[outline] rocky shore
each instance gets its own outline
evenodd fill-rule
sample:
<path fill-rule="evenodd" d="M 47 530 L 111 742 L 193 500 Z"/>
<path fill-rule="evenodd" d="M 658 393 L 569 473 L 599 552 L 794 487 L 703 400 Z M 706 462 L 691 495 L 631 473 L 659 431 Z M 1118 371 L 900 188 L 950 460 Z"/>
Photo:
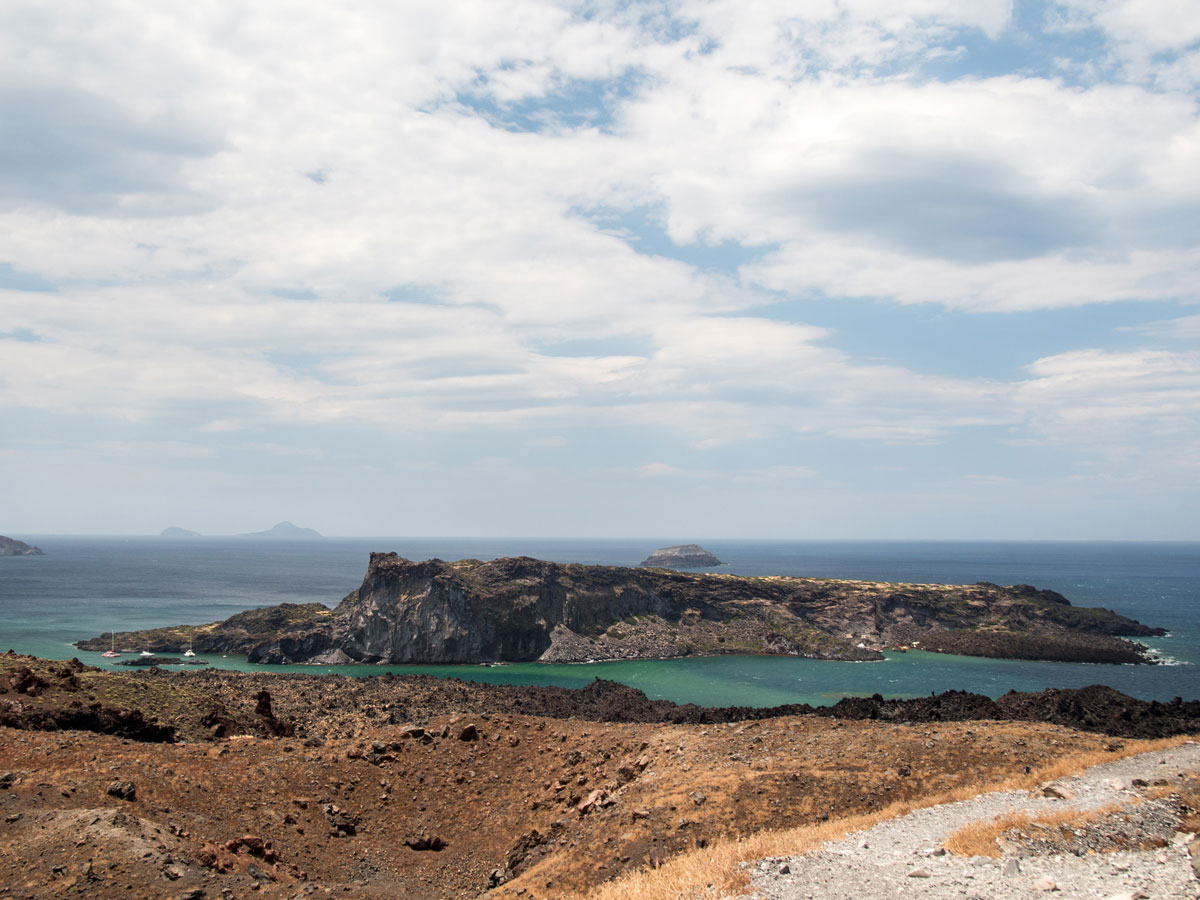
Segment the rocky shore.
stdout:
<path fill-rule="evenodd" d="M 653 551 L 648 558 L 643 561 L 638 565 L 652 567 L 677 568 L 704 568 L 724 565 L 715 555 L 696 544 L 685 544 L 660 549 Z"/>
<path fill-rule="evenodd" d="M 234 733 L 273 734 L 284 725 L 298 735 L 359 733 L 366 723 L 420 720 L 442 713 L 470 715 L 522 714 L 548 718 L 626 724 L 714 725 L 798 717 L 831 720 L 913 723 L 989 721 L 1042 722 L 1116 737 L 1150 739 L 1200 732 L 1200 700 L 1143 701 L 1104 686 L 1008 693 L 998 698 L 956 690 L 915 699 L 885 699 L 881 696 L 845 698 L 829 706 L 790 704 L 773 707 L 706 707 L 650 699 L 636 688 L 598 679 L 583 689 L 479 683 L 424 675 L 382 675 L 363 678 L 335 675 L 243 673 L 207 668 L 175 672 L 149 667 L 149 671 L 118 673 L 86 667 L 76 660 L 58 663 L 10 653 L 0 656 L 0 696 L 9 695 L 8 703 L 0 702 L 0 726 L 25 729 L 79 728 L 149 741 L 200 740 Z M 236 714 L 246 699 L 266 692 L 274 699 L 273 711 L 287 710 L 286 717 L 263 722 L 257 706 L 253 715 Z M 143 735 L 138 728 L 149 722 L 158 723 Z"/>
<path fill-rule="evenodd" d="M 465 663 L 507 661 L 579 662 L 597 660 L 737 654 L 788 654 L 820 659 L 865 661 L 881 659 L 883 648 L 910 645 L 937 651 L 1012 658 L 1099 662 L 1151 662 L 1143 647 L 1124 638 L 1165 633 L 1105 609 L 1073 607 L 1063 595 L 1029 586 L 902 584 L 826 579 L 694 574 L 661 569 L 561 564 L 528 558 L 414 562 L 392 553 L 372 553 L 364 582 L 332 610 L 320 604 L 288 604 L 240 613 L 223 622 L 116 634 L 121 647 L 146 647 L 156 653 L 178 653 L 191 644 L 200 653 L 242 653 L 257 663 Z M 103 635 L 76 643 L 82 649 L 108 649 L 113 636 Z"/>

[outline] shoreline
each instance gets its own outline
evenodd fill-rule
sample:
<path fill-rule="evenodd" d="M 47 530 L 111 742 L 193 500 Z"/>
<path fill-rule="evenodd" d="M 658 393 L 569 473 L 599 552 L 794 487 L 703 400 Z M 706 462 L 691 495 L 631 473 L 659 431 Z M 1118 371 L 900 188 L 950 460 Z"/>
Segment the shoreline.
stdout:
<path fill-rule="evenodd" d="M 651 698 L 635 687 L 598 677 L 579 687 L 498 683 L 427 673 L 376 673 L 357 676 L 340 673 L 241 671 L 206 666 L 179 666 L 178 670 L 152 666 L 123 670 L 89 667 L 77 659 L 61 662 L 9 653 L 0 655 L 0 667 L 22 672 L 20 680 L 35 690 L 17 689 L 31 698 L 64 696 L 78 718 L 78 697 L 71 696 L 84 672 L 89 680 L 114 684 L 155 684 L 159 690 L 188 689 L 203 684 L 218 694 L 270 691 L 273 696 L 304 695 L 307 690 L 327 691 L 336 683 L 342 692 L 360 696 L 359 704 L 387 707 L 386 698 L 399 689 L 421 693 L 435 709 L 458 703 L 464 711 L 502 711 L 598 721 L 657 723 L 714 723 L 804 717 L 901 722 L 940 721 L 1006 721 L 1049 722 L 1116 736 L 1155 738 L 1200 731 L 1200 699 L 1140 700 L 1103 685 L 1022 692 L 1011 690 L 997 697 L 953 689 L 923 697 L 888 698 L 879 693 L 846 695 L 828 704 L 786 703 L 769 706 L 706 706 Z M 0 724 L 42 720 L 11 709 L 0 712 Z M 155 710 L 141 708 L 139 714 L 152 720 Z M 195 724 L 184 719 L 181 735 Z"/>
<path fill-rule="evenodd" d="M 917 647 L 936 652 L 1001 659 L 1154 664 L 1147 647 L 1126 638 L 1163 635 L 1167 632 L 1101 607 L 1075 607 L 1061 593 L 1024 584 L 1002 586 L 986 581 L 957 585 L 859 581 L 779 575 L 750 576 L 603 565 L 563 564 L 526 557 L 415 562 L 393 553 L 372 552 L 362 583 L 333 608 L 320 603 L 285 603 L 246 610 L 202 626 L 175 625 L 76 640 L 78 649 L 107 649 L 111 641 L 167 655 L 194 646 L 199 653 L 244 652 L 251 663 L 456 664 L 539 661 L 561 663 L 760 654 L 846 661 L 883 659 L 882 649 Z"/>

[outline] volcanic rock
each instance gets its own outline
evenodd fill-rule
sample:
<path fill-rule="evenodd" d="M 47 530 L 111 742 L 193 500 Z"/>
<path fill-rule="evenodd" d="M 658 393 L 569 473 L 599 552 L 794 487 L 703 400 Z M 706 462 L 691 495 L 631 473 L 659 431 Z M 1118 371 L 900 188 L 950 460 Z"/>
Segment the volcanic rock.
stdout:
<path fill-rule="evenodd" d="M 1107 610 L 1075 607 L 1059 594 L 1026 586 L 901 584 L 790 577 L 751 577 L 642 568 L 554 563 L 530 558 L 414 562 L 392 553 L 373 553 L 362 585 L 332 610 L 320 604 L 288 604 L 244 612 L 210 626 L 182 626 L 120 635 L 121 643 L 165 652 L 191 642 L 202 652 L 243 653 L 253 663 L 476 663 L 500 660 L 560 662 L 756 653 L 861 661 L 883 659 L 881 649 L 900 642 L 973 655 L 1099 662 L 1148 662 L 1144 648 L 1116 636 L 1165 633 Z M 103 636 L 79 642 L 81 649 L 106 649 L 111 641 Z"/>
<path fill-rule="evenodd" d="M 713 554 L 696 544 L 684 544 L 656 550 L 645 560 L 639 565 L 650 567 L 673 568 L 703 568 L 724 565 L 721 561 Z"/>
<path fill-rule="evenodd" d="M 127 801 L 132 801 L 136 800 L 136 787 L 133 781 L 118 781 L 110 784 L 105 792 L 109 795 Z"/>

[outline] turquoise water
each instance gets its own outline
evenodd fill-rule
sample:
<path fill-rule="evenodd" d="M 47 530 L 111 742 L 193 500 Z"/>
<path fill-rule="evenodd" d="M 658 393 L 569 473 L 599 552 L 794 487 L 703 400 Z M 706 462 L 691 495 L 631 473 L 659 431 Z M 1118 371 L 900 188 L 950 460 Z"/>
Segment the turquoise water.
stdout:
<path fill-rule="evenodd" d="M 343 672 L 351 675 L 414 672 L 509 684 L 581 686 L 600 676 L 637 687 L 651 697 L 709 705 L 828 704 L 843 696 L 878 693 L 891 697 L 910 697 L 956 688 L 997 696 L 1007 691 L 1106 684 L 1143 699 L 1200 698 L 1200 544 L 1164 544 L 1013 542 L 703 542 L 727 564 L 721 571 L 751 575 L 774 574 L 943 583 L 1028 583 L 1062 592 L 1076 605 L 1103 606 L 1171 631 L 1167 637 L 1145 640 L 1171 664 L 1159 666 L 1111 666 L 979 659 L 915 652 L 891 654 L 881 663 L 843 663 L 780 657 L 727 657 L 662 661 L 647 660 L 571 665 L 512 664 L 498 667 L 456 666 L 259 667 L 236 657 L 207 657 L 212 665 L 243 670 Z M 332 606 L 361 582 L 370 550 L 393 550 L 411 558 L 487 558 L 521 554 L 565 562 L 634 565 L 655 548 L 678 541 L 609 541 L 362 538 L 301 542 L 18 536 L 42 547 L 47 556 L 0 558 L 0 648 L 109 666 L 99 654 L 77 651 L 70 642 L 107 631 L 215 621 L 247 608 L 285 602 L 322 602 Z"/>

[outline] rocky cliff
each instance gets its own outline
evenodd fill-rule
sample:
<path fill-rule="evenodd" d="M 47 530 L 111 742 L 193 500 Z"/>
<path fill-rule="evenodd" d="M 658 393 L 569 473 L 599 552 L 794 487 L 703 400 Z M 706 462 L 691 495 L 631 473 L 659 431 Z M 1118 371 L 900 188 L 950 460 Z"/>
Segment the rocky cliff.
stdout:
<path fill-rule="evenodd" d="M 41 549 L 21 541 L 0 535 L 0 557 L 5 556 L 23 556 L 44 555 Z"/>
<path fill-rule="evenodd" d="M 528 558 L 412 562 L 393 553 L 373 553 L 362 585 L 331 611 L 319 605 L 286 605 L 242 613 L 223 623 L 118 635 L 120 645 L 177 653 L 190 639 L 198 652 L 243 652 L 254 663 L 461 663 L 538 660 L 551 662 L 750 653 L 790 654 L 822 659 L 873 660 L 889 645 L 928 642 L 930 649 L 982 655 L 1103 662 L 1145 662 L 1141 647 L 1116 635 L 1144 636 L 1164 633 L 1107 610 L 1075 607 L 1057 593 L 1020 585 L 1009 588 L 987 583 L 962 586 L 901 584 L 804 578 L 690 574 L 664 570 L 554 563 Z M 78 643 L 81 649 L 107 649 L 110 640 L 105 636 Z"/>
<path fill-rule="evenodd" d="M 724 565 L 715 555 L 696 544 L 685 544 L 655 550 L 646 560 L 642 561 L 641 566 L 650 567 L 675 568 L 704 568 Z"/>

